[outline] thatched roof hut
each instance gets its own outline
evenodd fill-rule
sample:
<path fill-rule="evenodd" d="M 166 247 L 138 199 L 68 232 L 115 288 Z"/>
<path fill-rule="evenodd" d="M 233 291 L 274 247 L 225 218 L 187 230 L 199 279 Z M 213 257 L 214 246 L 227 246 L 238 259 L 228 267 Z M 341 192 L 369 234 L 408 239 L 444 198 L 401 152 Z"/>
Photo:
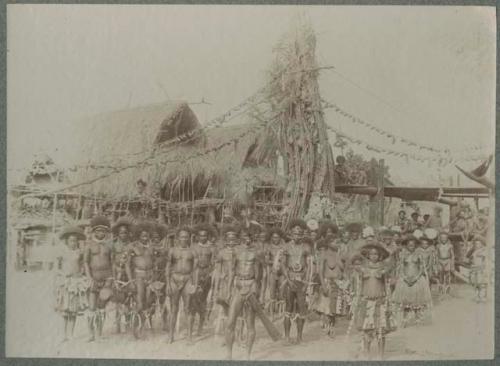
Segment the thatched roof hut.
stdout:
<path fill-rule="evenodd" d="M 85 195 L 105 198 L 111 200 L 133 200 L 137 195 L 136 182 L 141 179 L 148 183 L 149 189 L 159 193 L 163 199 L 171 201 L 190 201 L 208 197 L 232 198 L 246 194 L 253 184 L 266 182 L 284 186 L 283 179 L 277 176 L 276 171 L 277 147 L 272 137 L 262 132 L 257 121 L 247 117 L 235 125 L 202 129 L 194 113 L 186 103 L 164 103 L 99 115 L 84 123 L 88 131 L 82 135 L 81 155 L 87 159 L 85 165 L 73 172 L 72 183 L 76 184 L 102 176 L 104 177 L 91 184 L 82 185 L 79 189 Z M 190 132 L 190 137 L 171 142 L 177 137 L 184 135 Z"/>
<path fill-rule="evenodd" d="M 110 112 L 97 115 L 86 120 L 82 121 L 82 144 L 78 152 L 89 162 L 102 163 L 110 162 L 115 164 L 121 160 L 128 161 L 135 156 L 144 156 L 149 153 L 156 147 L 169 140 L 200 128 L 201 126 L 196 116 L 186 103 L 161 103 Z M 199 145 L 203 143 L 202 138 L 197 138 L 184 143 L 184 145 Z"/>

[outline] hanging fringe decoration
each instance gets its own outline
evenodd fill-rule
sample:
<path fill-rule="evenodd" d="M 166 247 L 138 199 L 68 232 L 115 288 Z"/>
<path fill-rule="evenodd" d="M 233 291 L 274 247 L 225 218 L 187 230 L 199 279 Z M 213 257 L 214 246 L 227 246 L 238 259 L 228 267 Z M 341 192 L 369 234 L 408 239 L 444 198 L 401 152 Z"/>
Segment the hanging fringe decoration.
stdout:
<path fill-rule="evenodd" d="M 316 63 L 315 53 L 316 49 L 316 37 L 310 24 L 300 18 L 296 25 L 279 43 L 275 49 L 275 60 L 270 71 L 270 78 L 277 81 L 272 82 L 269 97 L 272 110 L 278 112 L 278 117 L 272 125 L 273 131 L 279 131 L 277 138 L 284 161 L 284 169 L 290 178 L 288 190 L 289 209 L 282 225 L 286 226 L 291 218 L 305 215 L 308 209 L 310 199 L 313 192 L 322 192 L 334 196 L 333 157 L 330 145 L 327 138 L 326 127 L 323 117 L 318 81 L 319 69 Z"/>

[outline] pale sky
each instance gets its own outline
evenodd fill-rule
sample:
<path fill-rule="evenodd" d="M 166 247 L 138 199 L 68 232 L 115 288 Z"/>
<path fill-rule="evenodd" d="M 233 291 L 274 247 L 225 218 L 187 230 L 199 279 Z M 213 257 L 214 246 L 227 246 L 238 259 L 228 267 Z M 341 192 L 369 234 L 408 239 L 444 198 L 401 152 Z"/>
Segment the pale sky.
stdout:
<path fill-rule="evenodd" d="M 30 165 L 33 154 L 43 150 L 62 163 L 73 150 L 72 125 L 86 116 L 122 108 L 179 99 L 195 102 L 205 97 L 213 105 L 193 107 L 202 123 L 223 113 L 264 85 L 267 71 L 273 57 L 272 48 L 299 12 L 308 15 L 317 34 L 317 55 L 320 66 L 335 66 L 335 71 L 321 71 L 320 85 L 323 99 L 334 102 L 353 114 L 397 135 L 442 148 L 458 149 L 472 145 L 494 146 L 496 25 L 494 8 L 465 7 L 271 6 L 232 6 L 46 5 L 9 5 L 7 14 L 8 76 L 8 168 L 24 168 Z M 436 184 L 439 173 L 435 166 L 385 157 L 396 180 L 406 184 L 419 183 Z M 347 134 L 393 150 L 412 151 L 405 145 L 395 145 L 329 110 L 326 114 L 327 121 Z M 373 153 L 354 145 L 355 150 L 370 158 Z M 449 167 L 440 174 L 456 174 L 455 168 Z M 472 167 L 476 163 L 463 163 L 466 168 Z"/>

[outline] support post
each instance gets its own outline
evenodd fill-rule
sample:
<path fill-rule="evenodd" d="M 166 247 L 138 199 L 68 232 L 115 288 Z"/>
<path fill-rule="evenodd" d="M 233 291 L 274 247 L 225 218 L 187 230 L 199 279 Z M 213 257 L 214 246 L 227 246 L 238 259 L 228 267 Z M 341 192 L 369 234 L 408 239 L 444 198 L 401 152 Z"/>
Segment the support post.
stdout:
<path fill-rule="evenodd" d="M 371 159 L 371 168 L 372 184 L 374 184 L 377 189 L 376 193 L 370 197 L 369 204 L 369 221 L 371 226 L 376 227 L 382 226 L 384 223 L 384 161 L 382 158 L 378 163 L 375 159 Z"/>
<path fill-rule="evenodd" d="M 56 222 L 57 204 L 58 196 L 56 192 L 54 195 L 53 201 L 52 220 L 52 233 L 53 237 L 55 237 L 56 227 Z"/>
<path fill-rule="evenodd" d="M 378 220 L 379 226 L 384 225 L 385 197 L 384 191 L 385 179 L 385 163 L 384 159 L 380 159 L 378 166 L 378 175 L 377 186 L 378 190 L 377 194 L 378 198 Z"/>

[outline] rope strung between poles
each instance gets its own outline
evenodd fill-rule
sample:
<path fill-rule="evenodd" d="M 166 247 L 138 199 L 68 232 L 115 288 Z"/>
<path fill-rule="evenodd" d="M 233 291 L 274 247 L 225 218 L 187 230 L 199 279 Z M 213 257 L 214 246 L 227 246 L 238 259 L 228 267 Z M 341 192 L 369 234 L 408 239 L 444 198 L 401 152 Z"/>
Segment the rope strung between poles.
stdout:
<path fill-rule="evenodd" d="M 357 138 L 352 137 L 346 134 L 338 129 L 334 127 L 327 123 L 327 129 L 333 132 L 338 136 L 347 140 L 357 145 L 361 145 L 368 150 L 389 155 L 407 159 L 410 159 L 421 162 L 434 162 L 442 166 L 453 164 L 456 160 L 450 157 L 432 157 L 426 156 L 405 152 L 389 149 L 372 144 Z M 481 156 L 470 156 L 462 161 L 483 161 L 485 157 Z"/>
<path fill-rule="evenodd" d="M 409 139 L 401 137 L 380 128 L 375 125 L 348 112 L 340 107 L 335 103 L 329 102 L 322 98 L 322 107 L 325 109 L 332 109 L 337 113 L 351 120 L 352 122 L 370 129 L 371 130 L 376 132 L 380 135 L 392 140 L 392 143 L 400 142 L 409 146 L 435 153 L 447 155 L 471 152 L 483 151 L 486 147 L 478 145 L 456 150 L 445 148 L 444 149 L 418 143 Z"/>
<path fill-rule="evenodd" d="M 157 163 L 151 161 L 159 156 L 149 156 L 141 161 L 118 168 L 114 167 L 112 171 L 102 174 L 96 177 L 83 182 L 78 183 L 55 189 L 48 192 L 44 192 L 44 194 L 53 194 L 77 188 L 82 186 L 89 185 L 98 181 L 127 170 L 135 168 L 139 166 L 148 166 Z M 250 129 L 218 146 L 190 156 L 182 159 L 177 159 L 165 160 L 158 163 L 161 165 L 167 165 L 173 163 L 184 163 L 195 158 L 218 151 L 225 147 L 230 145 L 247 135 L 256 131 L 265 126 L 265 123 L 262 122 L 257 124 L 254 128 Z M 23 199 L 30 196 L 34 196 L 36 194 L 30 193 L 22 196 Z"/>

